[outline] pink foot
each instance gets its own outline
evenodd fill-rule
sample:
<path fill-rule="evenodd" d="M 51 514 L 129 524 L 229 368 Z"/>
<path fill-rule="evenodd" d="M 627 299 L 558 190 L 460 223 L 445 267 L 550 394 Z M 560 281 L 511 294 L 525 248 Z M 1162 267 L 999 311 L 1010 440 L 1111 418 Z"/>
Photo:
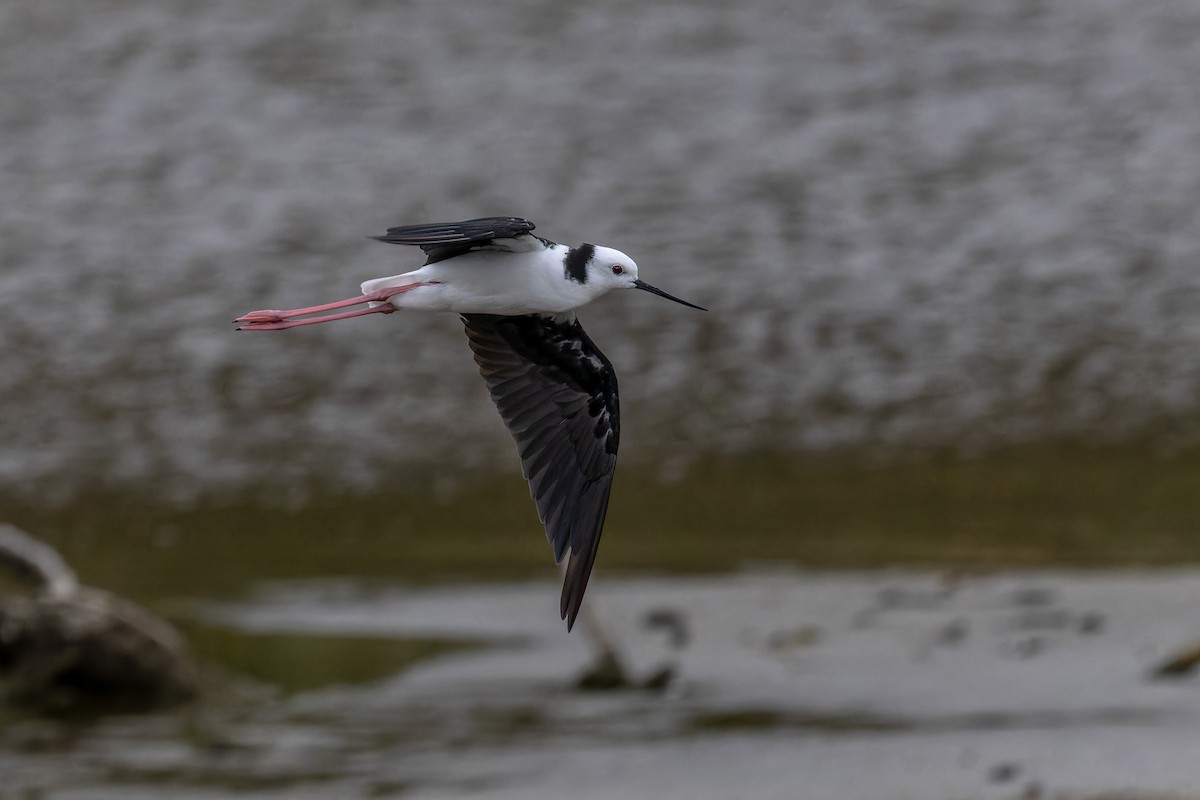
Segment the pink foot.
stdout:
<path fill-rule="evenodd" d="M 429 283 L 414 283 L 401 286 L 383 288 L 354 298 L 313 306 L 289 310 L 261 310 L 247 313 L 234 321 L 242 324 L 237 330 L 283 330 L 295 327 L 333 321 L 377 313 L 391 313 L 398 309 L 386 302 L 389 298 Z M 362 304 L 377 301 L 380 305 L 358 310 L 298 319 L 295 318 Z"/>

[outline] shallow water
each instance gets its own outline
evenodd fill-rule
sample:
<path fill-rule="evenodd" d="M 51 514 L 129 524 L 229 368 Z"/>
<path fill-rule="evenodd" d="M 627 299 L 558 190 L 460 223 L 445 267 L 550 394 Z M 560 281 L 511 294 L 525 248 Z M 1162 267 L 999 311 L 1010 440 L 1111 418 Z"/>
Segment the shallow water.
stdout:
<path fill-rule="evenodd" d="M 195 620 L 258 640 L 265 652 L 259 689 L 229 683 L 193 710 L 147 718 L 111 718 L 93 723 L 11 719 L 0 731 L 0 763 L 9 793 L 53 798 L 182 797 L 562 797 L 709 797 L 1010 798 L 1038 791 L 1052 797 L 1190 795 L 1200 784 L 1194 737 L 1200 717 L 1195 677 L 1155 682 L 1148 673 L 1175 648 L 1193 643 L 1200 578 L 1195 572 L 1082 574 L 1036 571 L 975 576 L 897 570 L 829 575 L 775 569 L 717 578 L 610 580 L 595 587 L 592 609 L 637 681 L 667 666 L 674 677 L 663 691 L 580 692 L 572 682 L 594 657 L 584 629 L 565 637 L 555 611 L 556 585 L 546 582 L 419 590 L 335 581 L 266 583 L 244 602 L 203 605 Z M 476 641 L 478 648 L 425 661 L 389 677 L 365 680 L 334 671 L 323 686 L 273 693 L 298 666 L 276 656 L 307 636 L 315 643 L 346 636 Z M 647 622 L 670 617 L 683 636 Z"/>
<path fill-rule="evenodd" d="M 1067 565 L 1094 568 L 1199 564 L 1200 458 L 1158 458 L 1137 449 L 1025 448 L 969 460 L 953 457 L 884 463 L 777 456 L 719 460 L 698 464 L 685 480 L 665 480 L 650 469 L 627 465 L 618 470 L 596 574 L 635 570 L 671 574 L 727 571 L 762 561 L 812 568 L 855 568 L 896 565 L 965 569 Z M 296 505 L 274 506 L 257 497 L 209 498 L 207 502 L 181 507 L 165 498 L 97 492 L 63 508 L 36 503 L 9 503 L 9 520 L 57 546 L 86 582 L 151 604 L 240 595 L 259 580 L 342 577 L 422 584 L 545 577 L 553 571 L 551 554 L 520 475 L 461 475 L 459 489 L 440 491 L 418 483 L 361 493 L 326 492 Z"/>
<path fill-rule="evenodd" d="M 643 296 L 606 299 L 583 317 L 622 375 L 626 456 L 675 475 L 702 455 L 951 446 L 972 451 L 1051 437 L 1187 446 L 1195 442 L 1199 377 L 1197 173 L 1187 168 L 1200 140 L 1198 9 L 1192 2 L 922 3 L 837 2 L 635 3 L 567 8 L 542 0 L 460 10 L 441 3 L 113 2 L 13 1 L 0 8 L 0 259 L 0 348 L 0 481 L 5 489 L 52 501 L 103 484 L 186 497 L 250 486 L 278 496 L 302 496 L 312 484 L 374 489 L 397 470 L 507 466 L 512 449 L 487 400 L 454 318 L 401 315 L 279 335 L 233 335 L 228 320 L 252 307 L 292 307 L 352 294 L 361 279 L 395 272 L 415 256 L 365 239 L 395 223 L 500 213 L 529 215 L 551 239 L 604 241 L 633 253 L 650 281 L 714 309 L 702 315 Z"/>

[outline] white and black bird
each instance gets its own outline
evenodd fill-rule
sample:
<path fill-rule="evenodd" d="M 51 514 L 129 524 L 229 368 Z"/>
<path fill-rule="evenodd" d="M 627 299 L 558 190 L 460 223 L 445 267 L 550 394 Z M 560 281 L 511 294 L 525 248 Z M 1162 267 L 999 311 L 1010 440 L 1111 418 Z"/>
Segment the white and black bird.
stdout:
<path fill-rule="evenodd" d="M 569 555 L 561 601 L 561 614 L 570 629 L 578 613 L 597 552 L 610 495 L 620 433 L 617 381 L 611 363 L 587 336 L 573 311 L 615 289 L 637 288 L 704 311 L 639 279 L 637 263 L 619 250 L 588 244 L 570 247 L 533 235 L 534 224 L 521 218 L 495 217 L 452 223 L 394 227 L 376 239 L 387 243 L 418 246 L 428 255 L 424 266 L 411 272 L 363 282 L 361 296 L 308 308 L 257 311 L 239 317 L 240 330 L 279 330 L 399 309 L 455 312 L 461 315 L 474 357 L 503 420 L 515 440 L 525 476 L 558 564 Z M 342 312 L 337 310 L 365 304 L 365 308 Z"/>

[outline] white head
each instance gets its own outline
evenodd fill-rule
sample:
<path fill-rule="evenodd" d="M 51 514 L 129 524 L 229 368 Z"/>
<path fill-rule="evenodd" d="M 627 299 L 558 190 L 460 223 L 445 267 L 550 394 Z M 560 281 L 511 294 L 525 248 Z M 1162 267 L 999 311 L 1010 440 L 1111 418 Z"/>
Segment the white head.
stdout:
<path fill-rule="evenodd" d="M 693 308 L 704 309 L 673 296 L 639 279 L 637 264 L 627 255 L 616 249 L 588 244 L 570 249 L 564 259 L 564 271 L 567 278 L 593 289 L 597 297 L 615 289 L 637 288 Z"/>

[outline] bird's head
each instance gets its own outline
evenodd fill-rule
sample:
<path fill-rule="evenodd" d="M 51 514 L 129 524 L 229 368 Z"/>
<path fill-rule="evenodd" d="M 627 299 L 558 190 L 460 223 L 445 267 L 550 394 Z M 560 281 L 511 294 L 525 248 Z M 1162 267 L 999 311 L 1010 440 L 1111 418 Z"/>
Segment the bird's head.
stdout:
<path fill-rule="evenodd" d="M 689 307 L 701 310 L 705 309 L 676 297 L 639 279 L 637 264 L 627 255 L 616 249 L 600 246 L 593 246 L 590 259 L 586 262 L 587 282 L 606 291 L 626 288 L 634 288 L 649 292 Z"/>

